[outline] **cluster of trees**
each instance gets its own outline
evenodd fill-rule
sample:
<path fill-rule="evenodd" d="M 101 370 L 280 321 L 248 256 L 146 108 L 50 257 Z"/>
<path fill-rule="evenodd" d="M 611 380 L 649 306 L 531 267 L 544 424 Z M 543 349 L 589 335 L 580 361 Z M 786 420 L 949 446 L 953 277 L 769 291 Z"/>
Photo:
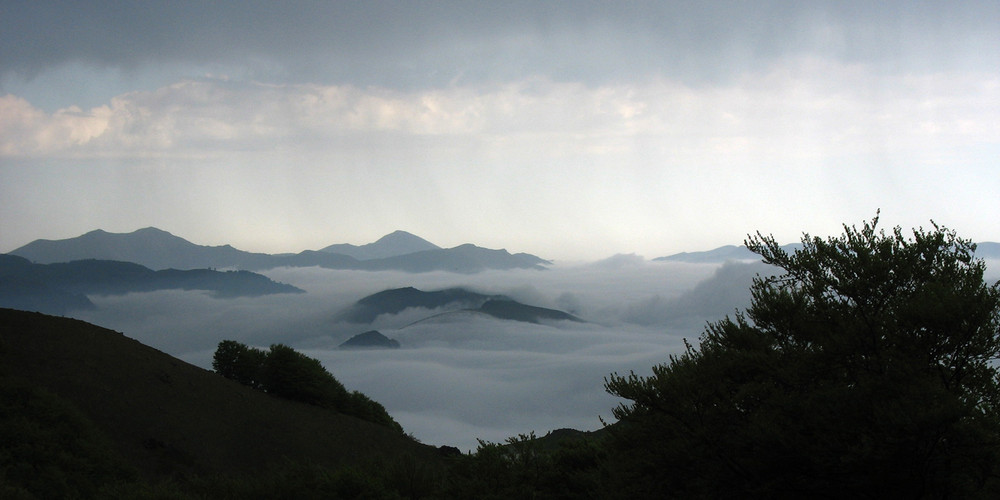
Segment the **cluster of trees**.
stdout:
<path fill-rule="evenodd" d="M 974 258 L 975 245 L 940 227 L 914 230 L 910 239 L 897 227 L 890 233 L 877 229 L 878 217 L 859 228 L 845 226 L 845 235 L 827 239 L 803 237 L 804 249 L 788 255 L 771 237 L 749 237 L 747 246 L 784 272 L 774 277 L 755 279 L 750 309 L 708 325 L 698 345 L 654 368 L 652 376 L 612 375 L 606 381 L 607 391 L 628 401 L 613 410 L 619 421 L 611 430 L 609 468 L 623 495 L 635 498 L 665 493 L 678 497 L 795 497 L 1000 498 L 1000 382 L 996 362 L 1000 353 L 1000 285 L 984 282 L 985 263 Z"/>
<path fill-rule="evenodd" d="M 326 408 L 392 428 L 402 433 L 403 429 L 388 413 L 382 405 L 358 391 L 348 391 L 318 360 L 309 357 L 284 344 L 273 344 L 267 351 L 230 340 L 225 340 L 219 343 L 212 362 L 213 369 L 225 377 L 276 396 Z"/>

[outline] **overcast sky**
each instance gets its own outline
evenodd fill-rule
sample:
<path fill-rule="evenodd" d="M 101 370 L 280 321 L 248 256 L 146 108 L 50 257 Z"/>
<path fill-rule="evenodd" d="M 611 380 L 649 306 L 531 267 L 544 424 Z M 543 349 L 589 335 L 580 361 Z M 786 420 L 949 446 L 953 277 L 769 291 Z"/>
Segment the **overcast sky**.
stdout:
<path fill-rule="evenodd" d="M 910 227 L 937 221 L 976 241 L 1000 241 L 1000 174 L 1000 2 L 975 2 L 468 2 L 202 2 L 33 1 L 0 3 L 0 253 L 40 238 L 67 238 L 98 228 L 121 233 L 153 225 L 200 244 L 231 244 L 246 251 L 285 252 L 370 241 L 399 228 L 446 247 L 468 242 L 560 260 L 595 259 L 630 252 L 652 257 L 739 243 L 750 232 L 773 233 L 781 242 L 796 241 L 801 233 L 839 235 L 841 222 L 860 223 L 881 209 L 885 223 Z"/>

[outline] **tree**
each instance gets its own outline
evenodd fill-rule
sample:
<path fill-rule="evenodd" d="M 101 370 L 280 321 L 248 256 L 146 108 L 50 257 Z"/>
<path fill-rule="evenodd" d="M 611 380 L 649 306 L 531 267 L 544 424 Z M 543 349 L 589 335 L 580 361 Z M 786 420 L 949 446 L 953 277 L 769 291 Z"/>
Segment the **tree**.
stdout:
<path fill-rule="evenodd" d="M 789 255 L 770 237 L 750 236 L 745 245 L 784 273 L 754 280 L 750 308 L 707 326 L 698 345 L 654 368 L 650 377 L 612 375 L 605 381 L 608 392 L 628 400 L 612 411 L 620 422 L 613 429 L 616 456 L 611 462 L 626 494 L 640 496 L 666 492 L 677 496 L 808 497 L 968 497 L 996 495 L 1000 453 L 1000 376 L 994 363 L 1000 353 L 1000 285 L 984 283 L 985 262 L 974 258 L 975 244 L 934 223 L 932 230 L 915 229 L 910 239 L 897 227 L 889 234 L 877 229 L 878 216 L 861 228 L 844 226 L 844 235 L 824 240 L 803 235 L 803 248 Z"/>
<path fill-rule="evenodd" d="M 262 390 L 264 385 L 263 376 L 263 367 L 267 354 L 263 351 L 232 340 L 223 340 L 219 344 L 213 358 L 212 367 L 217 373 L 246 385 Z"/>
<path fill-rule="evenodd" d="M 389 427 L 401 433 L 403 429 L 388 413 L 383 406 L 357 391 L 348 391 L 317 359 L 311 358 L 283 344 L 272 344 L 267 352 L 232 340 L 224 340 L 219 343 L 213 358 L 213 370 L 226 377 L 276 396 L 330 409 Z"/>
<path fill-rule="evenodd" d="M 348 404 L 349 396 L 345 387 L 316 360 L 296 351 L 291 347 L 281 344 L 273 344 L 264 361 L 263 369 L 266 391 L 274 395 L 344 412 Z"/>

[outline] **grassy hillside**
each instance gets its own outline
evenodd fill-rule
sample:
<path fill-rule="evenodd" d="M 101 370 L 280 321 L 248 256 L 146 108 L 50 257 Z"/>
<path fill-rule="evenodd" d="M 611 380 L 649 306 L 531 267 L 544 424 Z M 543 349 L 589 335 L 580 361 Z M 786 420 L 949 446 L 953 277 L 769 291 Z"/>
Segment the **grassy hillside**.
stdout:
<path fill-rule="evenodd" d="M 361 465 L 371 461 L 408 455 L 423 463 L 440 461 L 437 449 L 420 444 L 385 427 L 312 406 L 279 399 L 184 362 L 117 333 L 80 321 L 0 308 L 0 379 L 6 385 L 35 387 L 53 395 L 77 409 L 108 441 L 111 447 L 146 478 L 220 474 L 252 474 L 290 461 L 326 466 Z"/>

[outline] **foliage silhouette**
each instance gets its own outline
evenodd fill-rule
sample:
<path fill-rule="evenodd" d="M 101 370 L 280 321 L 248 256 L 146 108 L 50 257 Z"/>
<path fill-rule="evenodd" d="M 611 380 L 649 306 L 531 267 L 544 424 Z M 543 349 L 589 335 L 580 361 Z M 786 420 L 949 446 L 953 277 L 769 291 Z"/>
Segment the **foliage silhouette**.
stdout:
<path fill-rule="evenodd" d="M 383 406 L 357 391 L 349 391 L 315 359 L 298 352 L 288 346 L 281 344 L 272 344 L 267 352 L 232 340 L 223 340 L 219 344 L 213 358 L 212 366 L 216 372 L 226 377 L 276 396 L 333 410 L 392 428 L 402 433 L 403 429 L 388 413 Z"/>
<path fill-rule="evenodd" d="M 804 236 L 802 249 L 790 254 L 758 232 L 745 245 L 784 273 L 754 280 L 750 309 L 707 326 L 698 345 L 654 368 L 650 377 L 612 375 L 606 379 L 606 390 L 629 401 L 614 408 L 612 475 L 622 496 L 646 497 L 665 492 L 678 497 L 963 497 L 996 497 L 1000 434 L 998 372 L 993 362 L 1000 352 L 1000 284 L 988 285 L 982 280 L 986 264 L 972 256 L 976 246 L 946 228 L 918 229 L 907 239 L 898 227 L 889 233 L 877 229 L 878 216 L 860 228 L 844 226 L 844 235 L 826 240 Z"/>

